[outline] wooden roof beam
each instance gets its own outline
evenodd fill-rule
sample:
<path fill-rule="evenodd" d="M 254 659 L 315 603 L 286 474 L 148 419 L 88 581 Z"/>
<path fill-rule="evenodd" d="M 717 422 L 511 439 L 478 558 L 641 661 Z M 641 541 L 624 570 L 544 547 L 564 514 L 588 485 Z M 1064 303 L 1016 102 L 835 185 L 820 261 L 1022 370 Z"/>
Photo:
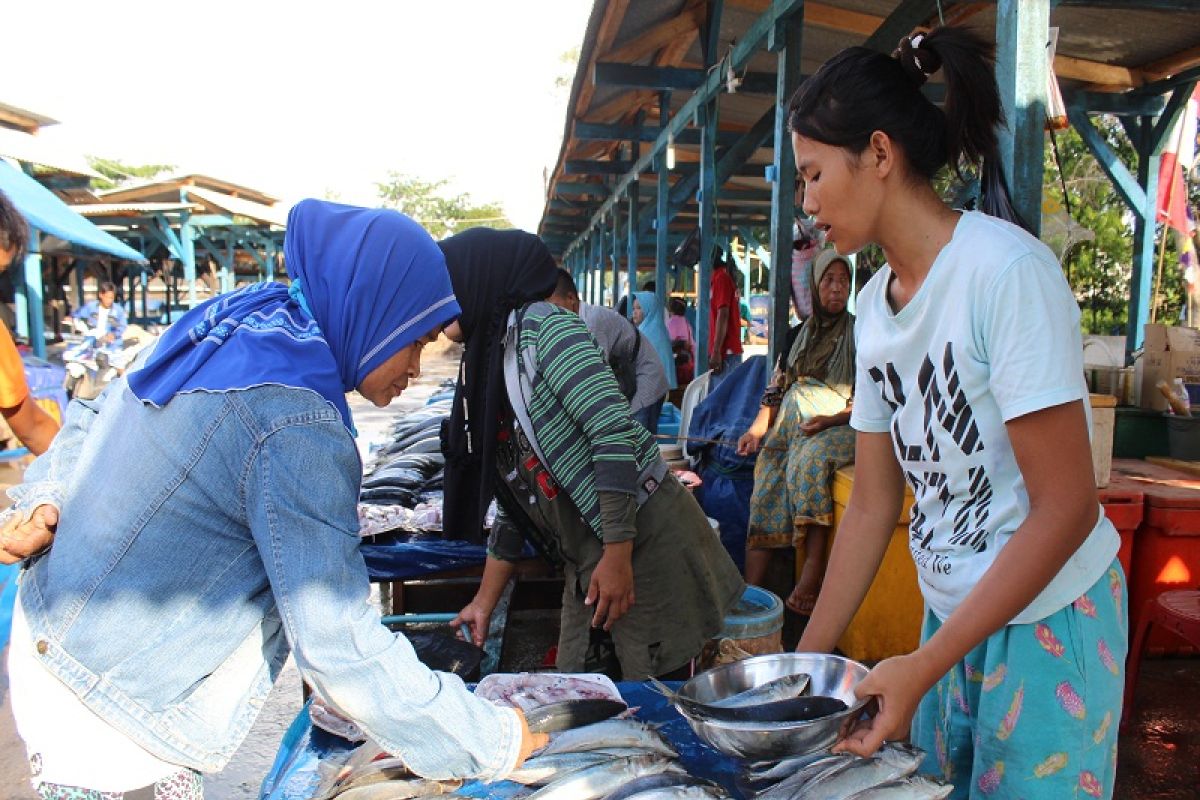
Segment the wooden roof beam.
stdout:
<path fill-rule="evenodd" d="M 602 54 L 601 58 L 605 61 L 614 62 L 632 62 L 655 53 L 662 48 L 682 37 L 698 32 L 701 23 L 702 15 L 698 7 L 687 8 L 680 14 L 650 29 L 621 46 Z"/>
<path fill-rule="evenodd" d="M 1139 71 L 1149 80 L 1159 80 L 1173 75 L 1200 64 L 1200 44 L 1162 59 L 1140 66 Z"/>

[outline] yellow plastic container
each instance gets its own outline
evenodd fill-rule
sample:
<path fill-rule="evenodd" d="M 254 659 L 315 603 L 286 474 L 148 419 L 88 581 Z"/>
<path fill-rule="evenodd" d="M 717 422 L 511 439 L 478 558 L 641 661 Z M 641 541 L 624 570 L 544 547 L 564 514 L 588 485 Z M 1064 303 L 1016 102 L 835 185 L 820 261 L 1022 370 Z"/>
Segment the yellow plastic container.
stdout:
<path fill-rule="evenodd" d="M 849 658 L 862 662 L 872 662 L 911 652 L 918 647 L 924 606 L 908 544 L 908 519 L 914 497 L 906 486 L 905 498 L 900 516 L 879 569 L 865 599 L 838 644 L 839 649 Z M 854 468 L 851 464 L 835 473 L 833 486 L 834 506 L 834 531 L 828 542 L 831 549 L 847 507 L 854 481 Z M 803 565 L 804 553 L 797 551 L 797 579 Z"/>

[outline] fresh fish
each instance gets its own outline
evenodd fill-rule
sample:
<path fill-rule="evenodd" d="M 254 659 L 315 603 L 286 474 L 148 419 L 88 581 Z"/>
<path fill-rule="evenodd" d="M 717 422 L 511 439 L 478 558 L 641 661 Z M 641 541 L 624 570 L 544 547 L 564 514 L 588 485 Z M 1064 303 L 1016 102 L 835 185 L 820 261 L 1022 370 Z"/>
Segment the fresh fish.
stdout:
<path fill-rule="evenodd" d="M 603 800 L 627 800 L 633 797 L 641 798 L 645 795 L 664 790 L 684 790 L 692 788 L 710 788 L 716 786 L 710 782 L 682 772 L 671 771 L 641 777 L 626 783 L 613 792 L 605 796 Z"/>
<path fill-rule="evenodd" d="M 612 719 L 552 735 L 548 746 L 536 755 L 540 756 L 561 753 L 606 750 L 614 748 L 635 748 L 660 757 L 675 758 L 678 754 L 657 729 L 635 719 Z"/>
<path fill-rule="evenodd" d="M 606 699 L 579 699 L 550 704 L 533 710 L 525 714 L 530 731 L 534 733 L 552 733 L 582 727 L 606 720 L 626 711 L 629 707 L 623 702 Z"/>
<path fill-rule="evenodd" d="M 698 785 L 696 786 L 669 786 L 651 790 L 630 796 L 630 800 L 720 800 L 731 796 L 721 787 L 714 785 Z"/>
<path fill-rule="evenodd" d="M 579 770 L 552 782 L 527 796 L 525 800 L 598 800 L 628 782 L 647 775 L 682 770 L 677 764 L 654 755 L 643 755 L 625 759 L 620 759 Z"/>
<path fill-rule="evenodd" d="M 955 788 L 951 785 L 924 775 L 913 775 L 900 780 L 892 781 L 855 793 L 844 800 L 943 800 L 949 797 Z"/>
<path fill-rule="evenodd" d="M 796 772 L 791 776 L 773 787 L 759 794 L 756 800 L 784 800 L 799 796 L 797 792 L 808 783 L 817 779 L 832 771 L 837 770 L 858 758 L 857 756 L 842 754 L 828 756 L 812 763 Z"/>
<path fill-rule="evenodd" d="M 779 678 L 718 700 L 711 701 L 708 705 L 723 708 L 758 705 L 803 696 L 811 684 L 811 676 L 806 673 L 798 673 Z"/>
<path fill-rule="evenodd" d="M 829 757 L 829 750 L 819 750 L 813 753 L 792 757 L 776 762 L 761 762 L 749 765 L 745 775 L 753 784 L 770 784 L 777 783 L 789 777 L 799 770 L 821 759 Z"/>
<path fill-rule="evenodd" d="M 578 770 L 615 760 L 624 756 L 602 751 L 555 754 L 531 758 L 507 775 L 505 779 L 525 785 L 541 785 Z M 640 755 L 641 751 L 629 750 L 625 755 Z"/>
<path fill-rule="evenodd" d="M 451 794 L 462 786 L 462 781 L 436 781 L 420 779 L 393 780 L 349 788 L 334 795 L 334 800 L 401 800 Z"/>
<path fill-rule="evenodd" d="M 887 782 L 900 780 L 916 772 L 926 755 L 920 748 L 900 743 L 889 743 L 879 750 L 874 757 L 857 759 L 841 767 L 803 785 L 803 796 L 808 800 L 842 800 L 847 796 Z"/>
<path fill-rule="evenodd" d="M 652 677 L 648 680 L 678 708 L 696 718 L 738 722 L 795 722 L 812 720 L 838 713 L 847 709 L 847 704 L 839 699 L 825 696 L 793 696 L 785 699 L 767 700 L 763 698 L 782 695 L 789 691 L 798 693 L 804 691 L 809 684 L 809 677 L 806 673 L 787 677 L 787 682 L 774 681 L 757 688 L 767 690 L 758 694 L 753 694 L 757 689 L 748 690 L 720 701 L 704 702 L 682 696 Z"/>

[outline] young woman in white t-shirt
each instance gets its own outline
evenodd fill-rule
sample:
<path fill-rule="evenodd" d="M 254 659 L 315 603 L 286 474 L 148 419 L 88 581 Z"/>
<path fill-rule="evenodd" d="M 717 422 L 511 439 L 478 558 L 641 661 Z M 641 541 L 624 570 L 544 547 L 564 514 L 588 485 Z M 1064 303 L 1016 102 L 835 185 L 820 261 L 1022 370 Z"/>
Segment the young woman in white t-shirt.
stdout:
<path fill-rule="evenodd" d="M 909 736 L 929 753 L 923 770 L 940 773 L 955 785 L 955 796 L 1102 797 L 1112 794 L 1126 637 L 1125 583 L 1116 555 L 1119 538 L 1098 503 L 1093 475 L 1077 304 L 1052 253 L 1020 227 L 990 214 L 949 208 L 931 186 L 935 173 L 968 165 L 981 170 L 985 211 L 1012 216 L 998 171 L 996 130 L 1003 120 L 989 44 L 964 28 L 943 28 L 905 38 L 894 57 L 857 47 L 839 53 L 800 87 L 788 112 L 804 208 L 840 253 L 850 253 L 877 242 L 888 263 L 864 288 L 858 302 L 855 487 L 833 548 L 822 592 L 798 650 L 832 651 L 863 599 L 883 559 L 908 483 L 915 495 L 908 539 L 927 609 L 919 650 L 878 663 L 856 691 L 878 698 L 880 712 L 837 746 L 862 755 L 873 753 L 885 739 Z M 940 68 L 947 84 L 944 111 L 925 98 L 919 87 Z"/>

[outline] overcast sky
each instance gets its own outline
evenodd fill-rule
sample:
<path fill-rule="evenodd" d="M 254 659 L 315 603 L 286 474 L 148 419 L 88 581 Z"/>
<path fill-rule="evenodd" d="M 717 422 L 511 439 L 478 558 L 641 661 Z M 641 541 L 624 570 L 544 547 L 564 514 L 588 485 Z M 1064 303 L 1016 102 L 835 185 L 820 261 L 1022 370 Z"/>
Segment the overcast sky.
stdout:
<path fill-rule="evenodd" d="M 560 147 L 569 88 L 555 89 L 555 77 L 571 72 L 560 55 L 581 45 L 591 0 L 339 0 L 324 3 L 214 0 L 197 5 L 166 2 L 13 0 L 4 4 L 3 77 L 0 100 L 60 120 L 39 135 L 78 152 L 136 163 L 168 163 L 260 189 L 290 201 L 333 192 L 346 202 L 376 204 L 373 184 L 394 170 L 433 180 L 444 178 L 478 202 L 499 201 L 515 224 L 533 230 L 543 209 L 543 168 L 553 168 Z"/>

